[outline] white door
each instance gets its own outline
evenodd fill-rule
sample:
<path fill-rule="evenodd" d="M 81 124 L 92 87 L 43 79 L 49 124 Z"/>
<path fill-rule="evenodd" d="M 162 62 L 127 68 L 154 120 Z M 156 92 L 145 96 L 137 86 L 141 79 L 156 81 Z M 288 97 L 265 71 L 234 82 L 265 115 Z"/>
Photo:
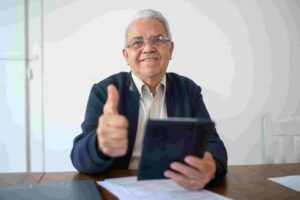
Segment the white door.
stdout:
<path fill-rule="evenodd" d="M 12 0 L 5 0 L 0 2 L 0 128 L 0 172 L 22 172 L 27 170 L 27 156 L 28 152 L 26 148 L 26 74 L 25 33 L 25 24 L 24 1 Z"/>
<path fill-rule="evenodd" d="M 42 10 L 43 0 L 29 1 L 9 0 L 5 0 L 0 2 L 0 126 L 0 172 L 11 172 L 40 171 L 44 170 L 43 110 L 42 69 Z"/>

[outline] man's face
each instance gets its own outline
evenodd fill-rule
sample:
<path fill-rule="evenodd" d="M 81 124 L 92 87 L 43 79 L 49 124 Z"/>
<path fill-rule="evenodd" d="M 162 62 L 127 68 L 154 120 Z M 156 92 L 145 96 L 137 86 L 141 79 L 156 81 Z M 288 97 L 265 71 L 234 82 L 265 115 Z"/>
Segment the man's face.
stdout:
<path fill-rule="evenodd" d="M 167 33 L 162 23 L 157 20 L 153 19 L 138 19 L 131 24 L 128 30 L 127 35 L 127 44 L 132 44 L 133 41 L 144 41 L 144 45 L 138 48 L 126 47 L 123 51 L 123 55 L 131 69 L 140 79 L 147 82 L 152 81 L 158 81 L 162 78 L 165 73 L 170 59 L 171 59 L 173 48 L 173 42 L 166 42 L 162 44 L 157 45 L 149 40 L 150 38 L 162 36 L 167 36 Z"/>

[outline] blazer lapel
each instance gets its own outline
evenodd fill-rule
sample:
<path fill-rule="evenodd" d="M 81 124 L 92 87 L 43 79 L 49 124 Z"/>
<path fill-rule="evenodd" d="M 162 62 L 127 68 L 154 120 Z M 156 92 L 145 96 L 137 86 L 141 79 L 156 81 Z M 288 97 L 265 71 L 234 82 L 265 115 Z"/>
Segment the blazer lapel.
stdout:
<path fill-rule="evenodd" d="M 131 76 L 130 72 L 127 77 L 127 85 L 125 104 L 125 114 L 128 118 L 129 123 L 130 122 L 128 130 L 128 151 L 126 157 L 126 162 L 127 166 L 129 166 L 130 158 L 131 158 L 135 142 L 137 129 L 138 120 L 139 106 L 139 94 L 137 89 L 131 77 Z"/>
<path fill-rule="evenodd" d="M 174 117 L 178 116 L 178 113 L 176 111 L 176 103 L 174 94 L 173 89 L 173 80 L 171 76 L 167 73 L 166 78 L 166 86 L 167 84 L 166 91 L 166 97 L 165 95 L 166 100 L 166 104 L 168 117 Z"/>

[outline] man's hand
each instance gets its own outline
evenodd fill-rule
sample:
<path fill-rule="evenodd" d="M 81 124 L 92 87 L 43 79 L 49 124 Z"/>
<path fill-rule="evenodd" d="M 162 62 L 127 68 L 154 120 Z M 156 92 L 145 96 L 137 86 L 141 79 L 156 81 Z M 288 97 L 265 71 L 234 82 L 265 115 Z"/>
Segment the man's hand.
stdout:
<path fill-rule="evenodd" d="M 117 111 L 117 107 L 119 100 L 119 94 L 115 86 L 109 85 L 107 89 L 108 97 L 103 109 L 103 115 L 99 119 L 97 131 L 98 142 L 98 146 L 101 151 L 106 155 L 112 157 L 119 157 L 125 155 L 127 151 L 128 147 L 128 140 L 127 136 L 128 134 L 127 130 L 128 126 L 128 121 L 123 115 L 119 115 Z"/>
<path fill-rule="evenodd" d="M 165 171 L 164 175 L 169 178 L 172 179 L 180 185 L 190 190 L 199 190 L 205 187 L 206 184 L 214 177 L 216 170 L 216 165 L 214 160 L 212 156 L 209 152 L 205 152 L 205 153 L 202 159 L 199 158 L 194 156 L 189 156 L 185 157 L 185 164 L 177 162 L 173 162 L 170 166 L 172 170 L 169 170 Z"/>

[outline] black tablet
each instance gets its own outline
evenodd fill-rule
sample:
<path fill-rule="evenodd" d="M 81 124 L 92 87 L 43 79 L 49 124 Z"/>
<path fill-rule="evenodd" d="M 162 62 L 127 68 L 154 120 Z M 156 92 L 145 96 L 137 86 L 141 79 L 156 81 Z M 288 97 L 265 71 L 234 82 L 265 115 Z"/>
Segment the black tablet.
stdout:
<path fill-rule="evenodd" d="M 184 162 L 184 156 L 191 155 L 202 157 L 204 153 L 210 136 L 214 129 L 214 124 L 211 120 L 196 118 L 169 118 L 165 120 L 148 120 L 146 126 L 140 163 L 138 171 L 138 180 L 158 179 L 162 179 L 166 178 L 163 174 L 165 170 L 170 169 L 170 162 L 177 161 Z"/>
<path fill-rule="evenodd" d="M 76 200 L 103 200 L 97 189 L 95 181 L 89 180 L 75 180 L 73 181 L 62 181 L 58 182 L 58 181 L 46 183 L 34 184 L 23 184 L 4 187 L 0 187 L 0 199 L 3 200 L 63 200 L 67 199 Z"/>

